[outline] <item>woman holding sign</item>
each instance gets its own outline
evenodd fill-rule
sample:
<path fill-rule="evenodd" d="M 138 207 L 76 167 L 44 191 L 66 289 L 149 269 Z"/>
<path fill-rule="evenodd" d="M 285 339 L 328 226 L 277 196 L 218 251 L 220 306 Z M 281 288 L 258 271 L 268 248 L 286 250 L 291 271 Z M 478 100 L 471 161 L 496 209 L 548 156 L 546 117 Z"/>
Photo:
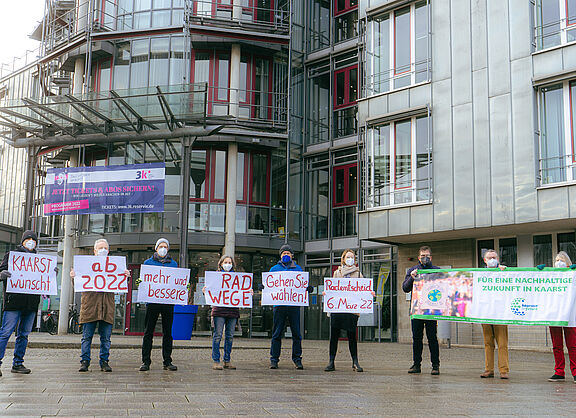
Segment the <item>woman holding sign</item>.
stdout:
<path fill-rule="evenodd" d="M 163 337 L 162 344 L 163 366 L 164 370 L 177 371 L 177 366 L 173 365 L 171 355 L 173 347 L 172 330 L 174 315 L 174 304 L 147 303 L 145 317 L 145 333 L 143 338 L 142 353 L 142 364 L 139 371 L 149 371 L 151 362 L 151 353 L 153 342 L 153 336 L 157 321 L 160 315 L 162 316 L 162 329 Z M 169 241 L 163 237 L 157 240 L 155 247 L 155 252 L 152 257 L 144 261 L 143 265 L 151 265 L 161 267 L 178 267 L 176 261 L 172 259 L 168 253 L 169 249 Z"/>
<path fill-rule="evenodd" d="M 334 371 L 335 367 L 334 363 L 336 355 L 341 330 L 345 330 L 347 334 L 349 349 L 352 359 L 352 367 L 355 372 L 363 372 L 363 368 L 359 365 L 357 349 L 357 325 L 359 314 L 351 313 L 330 313 L 330 319 L 331 333 L 329 350 L 330 360 L 324 371 Z M 346 249 L 341 256 L 341 264 L 332 276 L 335 278 L 363 278 L 356 263 L 355 253 L 352 249 Z M 375 296 L 374 291 L 371 296 Z"/>

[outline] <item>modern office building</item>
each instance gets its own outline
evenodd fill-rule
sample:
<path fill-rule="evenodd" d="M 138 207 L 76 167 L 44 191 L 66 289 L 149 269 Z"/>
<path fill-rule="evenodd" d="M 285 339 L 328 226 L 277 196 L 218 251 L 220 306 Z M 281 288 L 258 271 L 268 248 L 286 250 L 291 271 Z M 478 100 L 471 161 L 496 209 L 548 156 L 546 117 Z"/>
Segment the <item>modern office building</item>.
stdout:
<path fill-rule="evenodd" d="M 375 320 L 366 319 L 361 338 L 405 342 L 411 340 L 407 300 L 400 287 L 407 268 L 415 264 L 419 246 L 431 245 L 436 265 L 455 267 L 482 267 L 482 252 L 493 247 L 507 266 L 551 265 L 554 254 L 563 249 L 576 261 L 576 195 L 572 92 L 576 77 L 576 2 L 561 0 L 418 0 L 198 0 L 157 0 L 47 1 L 46 17 L 34 33 L 41 43 L 40 59 L 0 77 L 0 122 L 13 146 L 29 145 L 37 157 L 32 165 L 18 148 L 8 148 L 35 170 L 35 189 L 25 188 L 34 204 L 22 205 L 22 223 L 31 222 L 53 247 L 64 232 L 61 217 L 44 217 L 41 210 L 44 169 L 66 165 L 110 165 L 160 161 L 166 163 L 166 211 L 162 214 L 90 215 L 75 219 L 75 247 L 87 252 L 95 238 L 106 235 L 115 251 L 126 255 L 134 268 L 148 256 L 158 235 L 167 235 L 176 251 L 186 245 L 187 262 L 197 278 L 215 265 L 220 253 L 233 250 L 242 269 L 258 274 L 277 261 L 276 249 L 288 238 L 316 288 L 304 316 L 305 338 L 328 338 L 329 326 L 321 306 L 322 278 L 333 273 L 345 248 L 357 250 L 363 274 L 375 278 L 379 310 Z M 139 333 L 142 325 L 141 309 L 128 298 L 120 300 L 117 329 Z M 270 310 L 257 308 L 243 318 L 244 335 L 265 336 L 270 330 Z M 511 328 L 512 345 L 547 345 L 547 330 L 542 327 Z M 482 343 L 479 326 L 452 324 L 452 342 Z M 206 311 L 201 310 L 197 325 L 198 333 L 210 329 Z M 32 98 L 15 104 L 8 99 Z M 102 137 L 126 138 L 107 142 Z"/>

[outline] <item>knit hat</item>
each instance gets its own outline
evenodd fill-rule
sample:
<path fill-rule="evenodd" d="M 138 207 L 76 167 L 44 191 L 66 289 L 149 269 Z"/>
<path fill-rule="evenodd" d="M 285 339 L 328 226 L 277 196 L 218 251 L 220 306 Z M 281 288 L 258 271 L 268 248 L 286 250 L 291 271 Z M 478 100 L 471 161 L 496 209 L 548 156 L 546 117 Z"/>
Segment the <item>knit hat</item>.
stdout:
<path fill-rule="evenodd" d="M 26 230 L 23 234 L 22 236 L 21 243 L 22 243 L 26 240 L 31 238 L 32 239 L 37 243 L 38 242 L 38 238 L 36 233 L 34 231 L 30 230 Z"/>
<path fill-rule="evenodd" d="M 280 256 L 283 252 L 287 251 L 291 253 L 292 254 L 294 254 L 292 247 L 288 244 L 284 244 L 280 247 L 279 252 Z"/>
<path fill-rule="evenodd" d="M 154 249 L 157 250 L 159 245 L 162 243 L 165 243 L 167 246 L 169 250 L 170 246 L 170 245 L 168 240 L 164 238 L 159 238 L 161 239 L 158 239 L 155 245 Z"/>

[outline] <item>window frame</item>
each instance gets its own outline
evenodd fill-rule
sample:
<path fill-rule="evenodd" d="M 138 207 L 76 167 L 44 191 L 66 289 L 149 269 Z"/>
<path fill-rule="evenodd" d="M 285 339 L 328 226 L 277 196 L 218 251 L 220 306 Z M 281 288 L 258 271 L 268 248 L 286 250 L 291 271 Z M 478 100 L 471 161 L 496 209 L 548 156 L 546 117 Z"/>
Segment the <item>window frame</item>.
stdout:
<path fill-rule="evenodd" d="M 356 206 L 358 202 L 358 191 L 357 189 L 356 196 L 356 200 L 353 201 L 348 198 L 349 196 L 350 186 L 348 181 L 346 181 L 352 169 L 356 169 L 356 180 L 357 184 L 356 188 L 358 188 L 358 163 L 356 162 L 345 164 L 332 167 L 332 208 L 340 208 L 350 206 Z M 336 192 L 337 188 L 336 175 L 337 171 L 344 171 L 344 200 L 341 202 L 336 202 Z"/>
<path fill-rule="evenodd" d="M 334 90 L 333 107 L 333 111 L 335 111 L 350 107 L 357 105 L 358 97 L 354 101 L 350 101 L 350 72 L 355 69 L 357 73 L 356 78 L 357 85 L 355 90 L 358 92 L 359 79 L 358 76 L 358 64 L 354 64 L 334 71 L 333 76 L 333 86 Z M 338 98 L 337 91 L 337 77 L 339 73 L 344 73 L 344 103 L 339 105 L 337 103 Z"/>
<path fill-rule="evenodd" d="M 357 0 L 356 5 L 351 5 L 349 4 L 353 1 L 351 0 L 345 0 L 345 5 L 344 9 L 340 10 L 339 9 L 338 4 L 338 0 L 333 0 L 333 16 L 336 17 L 340 16 L 347 13 L 358 9 L 358 2 Z"/>
<path fill-rule="evenodd" d="M 271 156 L 270 152 L 262 151 L 251 151 L 250 154 L 250 166 L 249 189 L 249 205 L 264 207 L 270 207 L 270 198 L 271 192 L 270 188 L 271 184 L 271 178 L 270 174 L 271 168 Z M 253 197 L 253 190 L 254 168 L 254 155 L 262 155 L 266 156 L 266 202 L 261 202 L 255 201 Z"/>
<path fill-rule="evenodd" d="M 211 152 L 210 148 L 195 148 L 191 151 L 205 151 L 205 183 L 204 196 L 201 198 L 189 197 L 189 203 L 210 203 L 211 191 Z"/>

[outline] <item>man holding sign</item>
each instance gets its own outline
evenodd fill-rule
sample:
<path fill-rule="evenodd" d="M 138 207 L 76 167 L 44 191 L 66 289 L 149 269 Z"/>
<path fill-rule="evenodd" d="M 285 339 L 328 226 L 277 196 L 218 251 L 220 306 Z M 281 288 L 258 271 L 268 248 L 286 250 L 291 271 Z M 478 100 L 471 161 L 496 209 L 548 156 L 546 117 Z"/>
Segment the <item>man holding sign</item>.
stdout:
<path fill-rule="evenodd" d="M 173 347 L 172 328 L 174 316 L 174 304 L 188 304 L 188 298 L 187 286 L 189 281 L 190 269 L 178 269 L 178 264 L 169 256 L 169 240 L 160 237 L 156 242 L 154 255 L 145 261 L 141 271 L 141 276 L 137 283 L 139 284 L 138 301 L 151 300 L 155 301 L 146 305 L 145 326 L 142 349 L 142 364 L 139 370 L 146 371 L 150 369 L 154 330 L 160 314 L 162 318 L 162 330 L 163 336 L 162 345 L 163 365 L 164 370 L 177 371 L 177 366 L 173 365 L 171 355 Z M 157 271 L 149 271 L 146 267 L 151 270 L 152 266 L 158 267 Z M 155 288 L 153 284 L 160 284 L 159 288 Z M 169 288 L 169 284 L 179 286 Z M 185 272 L 184 277 L 180 275 L 181 271 Z"/>
<path fill-rule="evenodd" d="M 99 360 L 101 371 L 108 372 L 113 371 L 109 365 L 109 354 L 111 343 L 110 339 L 112 331 L 114 319 L 115 302 L 114 293 L 126 293 L 128 289 L 127 282 L 130 277 L 130 273 L 126 268 L 126 262 L 124 257 L 108 257 L 109 251 L 109 245 L 106 239 L 97 239 L 94 245 L 94 256 L 74 256 L 74 268 L 70 271 L 70 276 L 74 282 L 75 292 L 81 292 L 80 324 L 83 324 L 83 334 L 81 346 L 81 366 L 78 372 L 87 372 L 91 361 L 91 343 L 97 327 L 100 335 L 100 356 Z"/>
<path fill-rule="evenodd" d="M 302 371 L 302 350 L 300 326 L 300 306 L 308 306 L 308 296 L 306 292 L 311 292 L 314 288 L 308 285 L 308 274 L 298 274 L 291 278 L 283 279 L 263 272 L 263 282 L 261 286 L 263 290 L 262 304 L 273 304 L 273 330 L 270 353 L 271 369 L 277 369 L 281 350 L 281 341 L 287 319 L 290 326 L 293 341 L 292 350 L 292 359 L 297 369 Z M 302 268 L 293 261 L 293 251 L 290 245 L 284 244 L 280 249 L 280 261 L 270 269 L 270 273 L 279 272 L 303 272 Z"/>
<path fill-rule="evenodd" d="M 43 256 L 35 257 L 38 238 L 35 232 L 28 230 L 22 235 L 21 244 L 14 251 L 6 253 L 0 266 L 0 279 L 5 283 L 4 306 L 4 312 L 0 334 L 0 366 L 4 356 L 8 340 L 14 330 L 18 327 L 11 373 L 27 374 L 31 372 L 23 363 L 28 341 L 28 335 L 32 330 L 40 298 L 40 293 L 47 294 L 54 294 L 57 270 L 55 257 Z"/>

